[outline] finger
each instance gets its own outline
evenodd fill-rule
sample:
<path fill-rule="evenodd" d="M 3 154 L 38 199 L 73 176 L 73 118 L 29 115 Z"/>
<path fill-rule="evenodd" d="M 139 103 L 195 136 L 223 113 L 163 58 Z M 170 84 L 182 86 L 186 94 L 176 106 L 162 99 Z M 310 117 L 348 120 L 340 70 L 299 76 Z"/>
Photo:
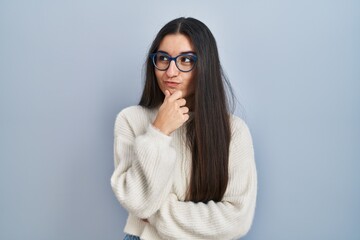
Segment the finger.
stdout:
<path fill-rule="evenodd" d="M 182 91 L 178 90 L 179 91 L 175 91 L 169 98 L 169 99 L 174 100 L 176 100 L 182 97 Z"/>
<path fill-rule="evenodd" d="M 179 99 L 175 102 L 179 105 L 177 106 L 180 106 L 181 107 L 186 105 L 186 100 L 183 98 Z"/>
<path fill-rule="evenodd" d="M 181 107 L 180 109 L 183 114 L 187 114 L 189 112 L 189 108 L 187 107 Z"/>
<path fill-rule="evenodd" d="M 185 114 L 183 115 L 184 119 L 184 123 L 185 122 L 189 119 L 189 114 Z"/>
<path fill-rule="evenodd" d="M 169 98 L 167 97 L 171 96 L 170 91 L 169 90 L 165 90 L 165 98 Z"/>

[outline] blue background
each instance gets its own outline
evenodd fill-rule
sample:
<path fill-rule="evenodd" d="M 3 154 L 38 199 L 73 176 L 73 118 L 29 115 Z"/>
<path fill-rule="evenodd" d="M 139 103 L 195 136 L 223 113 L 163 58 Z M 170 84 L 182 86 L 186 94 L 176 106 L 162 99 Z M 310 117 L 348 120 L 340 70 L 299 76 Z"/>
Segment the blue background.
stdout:
<path fill-rule="evenodd" d="M 68 240 L 83 239 L 121 239 L 127 213 L 116 200 L 109 185 L 113 167 L 113 126 L 116 114 L 123 108 L 138 103 L 143 84 L 142 71 L 147 51 L 158 30 L 168 21 L 179 16 L 193 16 L 207 24 L 217 40 L 222 63 L 238 97 L 236 114 L 246 119 L 253 136 L 259 178 L 258 201 L 255 220 L 246 240 L 360 239 L 360 174 L 360 31 L 360 2 L 355 0 L 315 0 L 287 1 L 283 0 L 203 1 L 92 1 L 86 0 L 64 1 L 42 1 L 0 0 L 0 239 Z"/>

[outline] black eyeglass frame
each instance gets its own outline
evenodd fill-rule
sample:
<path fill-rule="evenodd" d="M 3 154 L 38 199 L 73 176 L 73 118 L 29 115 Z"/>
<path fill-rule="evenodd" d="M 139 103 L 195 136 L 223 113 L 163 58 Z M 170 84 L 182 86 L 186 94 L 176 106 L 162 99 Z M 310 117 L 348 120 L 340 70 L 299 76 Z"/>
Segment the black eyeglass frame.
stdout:
<path fill-rule="evenodd" d="M 156 69 L 157 69 L 160 71 L 165 71 L 170 67 L 171 63 L 171 61 L 174 61 L 176 66 L 179 71 L 184 72 L 189 72 L 193 70 L 195 66 L 197 61 L 197 57 L 195 54 L 185 53 L 179 54 L 179 55 L 175 57 L 171 57 L 169 54 L 159 51 L 161 52 L 157 52 L 150 54 L 149 55 L 149 56 L 152 60 L 152 62 Z M 180 69 L 177 63 L 177 58 L 183 56 L 190 56 L 193 58 L 194 62 L 194 64 L 190 70 L 186 70 L 186 71 Z M 169 63 L 167 67 L 165 69 L 161 69 L 156 65 L 155 60 L 156 55 L 158 54 L 160 53 L 167 56 L 169 59 Z"/>

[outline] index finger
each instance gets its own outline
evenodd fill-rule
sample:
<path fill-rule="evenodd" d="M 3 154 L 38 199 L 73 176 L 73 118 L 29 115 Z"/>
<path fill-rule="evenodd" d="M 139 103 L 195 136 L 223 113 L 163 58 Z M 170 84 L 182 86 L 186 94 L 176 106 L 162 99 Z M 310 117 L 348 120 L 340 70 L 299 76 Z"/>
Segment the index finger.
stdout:
<path fill-rule="evenodd" d="M 165 90 L 164 95 L 165 95 L 165 99 L 171 96 L 171 94 L 169 90 Z"/>
<path fill-rule="evenodd" d="M 175 91 L 169 98 L 169 99 L 174 100 L 176 100 L 182 97 L 182 91 L 178 90 L 179 91 Z"/>

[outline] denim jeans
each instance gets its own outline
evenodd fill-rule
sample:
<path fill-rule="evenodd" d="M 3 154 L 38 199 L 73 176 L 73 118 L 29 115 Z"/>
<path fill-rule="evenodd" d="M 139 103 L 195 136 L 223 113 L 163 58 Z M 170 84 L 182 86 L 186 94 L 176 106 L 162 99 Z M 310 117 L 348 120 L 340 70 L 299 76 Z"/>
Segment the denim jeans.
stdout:
<path fill-rule="evenodd" d="M 137 236 L 133 236 L 133 235 L 126 234 L 124 239 L 122 240 L 139 240 L 141 239 Z"/>

